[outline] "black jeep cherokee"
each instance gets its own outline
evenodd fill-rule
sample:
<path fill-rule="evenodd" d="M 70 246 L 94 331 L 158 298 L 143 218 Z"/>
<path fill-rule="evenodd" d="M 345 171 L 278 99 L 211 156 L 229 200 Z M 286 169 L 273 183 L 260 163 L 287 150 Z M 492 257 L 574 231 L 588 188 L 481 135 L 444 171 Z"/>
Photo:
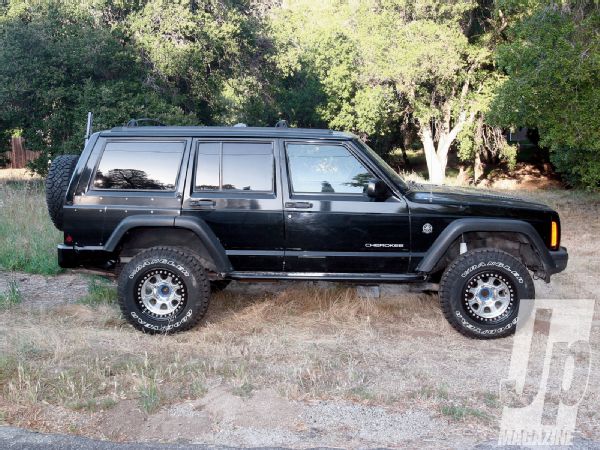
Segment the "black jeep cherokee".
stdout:
<path fill-rule="evenodd" d="M 445 317 L 460 333 L 477 338 L 501 337 L 514 332 L 520 299 L 535 298 L 531 272 L 549 282 L 551 275 L 566 269 L 568 251 L 560 245 L 559 214 L 544 205 L 477 191 L 407 183 L 355 135 L 327 130 L 282 128 L 216 127 L 119 127 L 93 134 L 80 157 L 68 155 L 55 158 L 47 179 L 48 208 L 54 224 L 64 232 L 64 242 L 58 246 L 58 262 L 63 268 L 88 267 L 119 273 L 119 295 L 122 312 L 132 325 L 146 332 L 171 332 L 191 329 L 206 312 L 211 291 L 223 289 L 232 280 L 324 280 L 374 283 L 439 281 L 439 297 Z"/>

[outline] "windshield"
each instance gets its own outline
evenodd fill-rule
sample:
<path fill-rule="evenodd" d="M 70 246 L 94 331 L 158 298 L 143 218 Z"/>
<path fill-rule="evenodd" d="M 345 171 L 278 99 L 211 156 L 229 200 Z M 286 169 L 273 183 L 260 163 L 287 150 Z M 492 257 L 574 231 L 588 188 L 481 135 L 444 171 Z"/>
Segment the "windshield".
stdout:
<path fill-rule="evenodd" d="M 373 150 L 366 144 L 359 139 L 356 139 L 357 144 L 361 146 L 371 159 L 375 161 L 380 168 L 385 172 L 387 176 L 403 190 L 407 190 L 409 189 L 406 183 L 400 175 L 393 169 Z"/>

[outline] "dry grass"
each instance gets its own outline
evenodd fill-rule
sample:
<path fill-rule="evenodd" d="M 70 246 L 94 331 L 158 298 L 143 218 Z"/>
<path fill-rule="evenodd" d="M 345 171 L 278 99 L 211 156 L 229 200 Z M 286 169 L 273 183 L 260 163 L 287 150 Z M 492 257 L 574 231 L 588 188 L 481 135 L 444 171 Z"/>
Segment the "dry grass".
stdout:
<path fill-rule="evenodd" d="M 94 279 L 90 283 L 88 296 L 80 304 L 58 304 L 43 308 L 24 297 L 22 304 L 0 311 L 0 414 L 7 423 L 43 430 L 74 432 L 100 437 L 119 438 L 129 437 L 111 433 L 111 424 L 138 410 L 151 418 L 165 407 L 199 399 L 219 389 L 227 389 L 235 398 L 256 400 L 269 388 L 288 401 L 312 402 L 323 399 L 402 411 L 422 410 L 442 420 L 475 430 L 481 438 L 493 439 L 502 407 L 497 394 L 500 381 L 505 375 L 512 344 L 510 339 L 487 342 L 464 339 L 445 322 L 434 295 L 407 288 L 382 286 L 382 298 L 369 300 L 359 299 L 353 287 L 314 283 L 236 284 L 214 297 L 205 320 L 193 331 L 173 336 L 152 336 L 139 333 L 124 322 L 114 304 L 114 288 Z M 599 269 L 600 197 L 573 191 L 520 192 L 557 207 L 563 218 L 564 244 L 570 248 L 571 258 L 568 271 L 555 277 L 551 285 L 536 283 L 539 298 L 594 298 Z M 592 379 L 578 419 L 578 429 L 585 435 L 599 437 L 598 423 L 600 335 L 596 326 L 591 344 L 593 355 Z"/>
<path fill-rule="evenodd" d="M 27 169 L 0 169 L 0 182 L 13 181 L 22 181 L 41 180 L 41 178 L 33 173 Z"/>
<path fill-rule="evenodd" d="M 216 296 L 205 322 L 196 330 L 176 336 L 150 336 L 134 331 L 123 322 L 114 306 L 67 305 L 55 308 L 50 316 L 46 310 L 25 309 L 0 314 L 0 348 L 4 356 L 0 363 L 0 384 L 3 388 L 0 404 L 7 409 L 6 421 L 44 427 L 49 424 L 29 423 L 31 416 L 22 413 L 46 403 L 74 410 L 96 411 L 127 399 L 135 399 L 141 409 L 150 413 L 165 404 L 196 398 L 206 392 L 207 386 L 228 385 L 236 396 L 249 397 L 254 390 L 271 387 L 287 398 L 301 400 L 327 398 L 400 406 L 406 398 L 415 399 L 414 393 L 422 384 L 438 391 L 443 390 L 432 373 L 423 378 L 428 371 L 427 363 L 413 368 L 416 349 L 405 354 L 406 349 L 434 338 L 441 343 L 455 334 L 444 322 L 433 296 L 423 294 L 408 294 L 400 303 L 394 295 L 378 300 L 358 300 L 352 288 L 329 288 L 296 283 L 278 294 L 258 293 L 246 296 L 243 287 Z M 439 399 L 425 395 L 419 402 L 435 404 Z"/>

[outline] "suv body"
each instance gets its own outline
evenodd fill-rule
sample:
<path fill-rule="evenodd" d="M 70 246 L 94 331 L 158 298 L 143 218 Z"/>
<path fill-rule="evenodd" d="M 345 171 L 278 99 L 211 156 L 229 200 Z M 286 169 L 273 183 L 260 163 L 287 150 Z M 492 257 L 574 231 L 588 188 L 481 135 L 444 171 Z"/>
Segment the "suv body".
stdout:
<path fill-rule="evenodd" d="M 221 280 L 278 279 L 384 282 L 439 281 L 453 262 L 478 249 L 497 250 L 518 260 L 528 270 L 549 282 L 550 276 L 566 268 L 568 251 L 560 245 L 560 221 L 557 213 L 545 205 L 472 190 L 405 183 L 383 160 L 352 134 L 325 130 L 283 128 L 217 127 L 160 127 L 122 127 L 92 134 L 61 195 L 64 242 L 58 246 L 58 263 L 66 269 L 83 266 L 113 270 L 127 264 L 145 249 L 164 247 L 183 249 L 200 261 L 209 282 Z M 479 296 L 486 283 L 494 290 L 488 278 L 469 288 Z"/>

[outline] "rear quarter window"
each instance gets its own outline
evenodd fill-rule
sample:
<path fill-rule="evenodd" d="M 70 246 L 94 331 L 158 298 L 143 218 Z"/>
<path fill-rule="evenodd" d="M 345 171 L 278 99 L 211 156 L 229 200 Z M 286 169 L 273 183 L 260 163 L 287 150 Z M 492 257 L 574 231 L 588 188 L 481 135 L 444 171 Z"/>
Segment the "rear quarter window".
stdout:
<path fill-rule="evenodd" d="M 105 147 L 93 178 L 93 188 L 107 190 L 143 190 L 174 191 L 178 178 L 185 146 L 185 141 L 108 141 Z"/>

